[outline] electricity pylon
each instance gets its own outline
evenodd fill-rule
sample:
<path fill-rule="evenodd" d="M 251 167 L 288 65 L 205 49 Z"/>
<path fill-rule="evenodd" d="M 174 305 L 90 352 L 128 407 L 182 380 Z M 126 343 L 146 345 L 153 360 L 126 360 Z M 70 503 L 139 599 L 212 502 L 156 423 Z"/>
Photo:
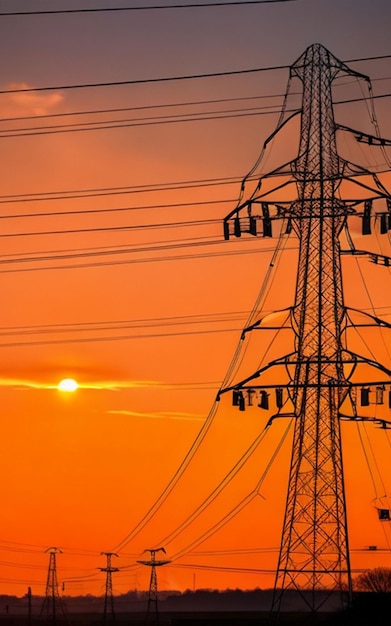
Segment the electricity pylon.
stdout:
<path fill-rule="evenodd" d="M 32 620 L 32 591 L 30 586 L 29 585 L 27 593 L 28 607 L 28 626 L 31 626 Z"/>
<path fill-rule="evenodd" d="M 149 591 L 145 624 L 149 624 L 151 623 L 157 626 L 159 622 L 158 603 L 158 591 L 156 567 L 162 566 L 170 563 L 170 560 L 156 560 L 156 553 L 160 551 L 166 553 L 164 547 L 154 549 L 148 549 L 144 551 L 150 553 L 150 560 L 139 560 L 136 562 L 151 568 Z"/>
<path fill-rule="evenodd" d="M 106 573 L 105 596 L 104 602 L 103 621 L 104 626 L 108 623 L 108 615 L 110 611 L 112 625 L 115 621 L 112 578 L 112 572 L 118 572 L 120 568 L 112 567 L 111 560 L 113 556 L 119 557 L 117 553 L 111 552 L 103 552 L 100 554 L 106 556 L 106 567 L 100 568 L 100 572 L 101 571 Z"/>
<path fill-rule="evenodd" d="M 62 552 L 59 548 L 51 547 L 44 552 L 49 553 L 49 562 L 47 579 L 45 596 L 41 611 L 41 615 L 46 614 L 46 617 L 51 621 L 53 626 L 56 625 L 58 614 L 61 613 L 64 618 L 67 616 L 58 590 L 57 569 L 57 565 L 56 560 L 57 554 L 61 554 Z"/>
<path fill-rule="evenodd" d="M 290 68 L 290 79 L 298 79 L 302 84 L 302 105 L 288 120 L 282 117 L 276 130 L 265 143 L 264 148 L 295 115 L 301 115 L 299 150 L 295 159 L 255 180 L 252 172 L 242 186 L 243 193 L 238 205 L 224 220 L 224 239 L 246 233 L 271 237 L 273 220 L 282 222 L 280 238 L 295 235 L 299 244 L 296 286 L 293 306 L 289 308 L 286 321 L 294 336 L 294 351 L 270 362 L 239 382 L 221 390 L 219 394 L 232 390 L 234 404 L 242 410 L 253 403 L 255 393 L 259 393 L 259 407 L 268 408 L 268 394 L 260 379 L 274 368 L 279 368 L 279 384 L 266 384 L 266 388 L 275 386 L 278 411 L 273 417 L 293 417 L 294 427 L 287 495 L 272 607 L 275 615 L 281 610 L 285 590 L 295 590 L 309 611 L 317 612 L 328 597 L 339 591 L 342 607 L 350 600 L 352 590 L 341 434 L 341 419 L 371 421 L 389 428 L 389 421 L 357 415 L 357 388 L 371 385 L 383 387 L 390 382 L 390 370 L 379 363 L 355 353 L 348 346 L 348 329 L 353 326 L 353 312 L 345 306 L 341 262 L 341 241 L 343 233 L 348 244 L 345 254 L 374 255 L 355 249 L 348 228 L 348 217 L 354 215 L 362 219 L 362 234 L 370 233 L 372 203 L 380 201 L 384 207 L 380 214 L 382 233 L 391 229 L 391 197 L 375 174 L 342 158 L 337 152 L 337 131 L 348 133 L 358 141 L 380 146 L 391 145 L 389 141 L 335 124 L 332 85 L 337 76 L 348 75 L 371 84 L 367 77 L 352 70 L 318 43 L 308 48 Z M 391 328 L 386 322 L 360 312 L 365 318 L 363 325 Z M 281 375 L 286 377 L 286 393 L 291 411 L 283 412 Z M 342 187 L 347 180 L 358 196 L 344 198 Z M 362 366 L 374 373 L 369 380 L 357 379 Z M 244 330 L 243 337 L 248 331 L 268 326 L 263 319 Z M 246 198 L 246 186 L 252 182 L 255 190 Z M 287 190 L 293 188 L 294 199 L 286 200 Z M 390 265 L 390 257 L 381 257 L 383 265 Z M 360 175 L 366 177 L 364 185 L 357 181 Z"/>

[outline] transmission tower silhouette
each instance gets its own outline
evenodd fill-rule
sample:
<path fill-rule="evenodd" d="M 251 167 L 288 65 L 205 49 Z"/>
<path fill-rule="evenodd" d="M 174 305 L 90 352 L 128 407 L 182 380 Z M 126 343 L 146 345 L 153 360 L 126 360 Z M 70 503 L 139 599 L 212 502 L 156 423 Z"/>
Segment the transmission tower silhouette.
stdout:
<path fill-rule="evenodd" d="M 151 568 L 150 581 L 146 616 L 145 624 L 153 624 L 157 626 L 159 624 L 158 601 L 158 589 L 156 568 L 170 563 L 170 560 L 156 560 L 156 553 L 161 551 L 166 554 L 164 547 L 154 549 L 148 549 L 144 551 L 150 553 L 150 560 L 139 560 L 136 562 Z"/>
<path fill-rule="evenodd" d="M 287 95 L 291 81 L 298 79 L 302 86 L 301 106 L 288 117 L 284 109 L 276 130 L 265 142 L 264 150 L 289 121 L 300 115 L 300 133 L 298 153 L 294 159 L 260 177 L 254 175 L 255 167 L 243 182 L 241 197 L 237 206 L 224 220 L 224 238 L 239 237 L 246 233 L 255 236 L 271 237 L 274 222 L 280 226 L 280 239 L 295 236 L 299 244 L 294 304 L 287 311 L 285 325 L 293 334 L 293 351 L 270 362 L 240 381 L 222 389 L 219 393 L 232 392 L 232 403 L 243 411 L 258 398 L 260 408 L 269 409 L 269 390 L 275 388 L 277 411 L 268 422 L 280 416 L 293 419 L 294 429 L 285 509 L 272 605 L 272 614 L 277 615 L 283 608 L 287 590 L 294 590 L 306 609 L 316 613 L 337 592 L 342 607 L 348 606 L 352 596 L 352 587 L 341 435 L 341 420 L 370 421 L 384 428 L 391 427 L 388 420 L 358 414 L 357 392 L 361 388 L 361 406 L 370 404 L 363 400 L 373 387 L 384 390 L 389 387 L 391 371 L 379 362 L 356 353 L 349 346 L 348 330 L 355 327 L 354 315 L 360 315 L 360 325 L 391 329 L 390 325 L 379 318 L 345 307 L 341 257 L 341 241 L 344 234 L 344 254 L 366 256 L 374 263 L 390 266 L 390 257 L 356 249 L 349 231 L 349 217 L 354 216 L 362 222 L 362 235 L 370 234 L 374 203 L 381 204 L 376 216 L 382 234 L 391 230 L 391 197 L 376 175 L 364 167 L 341 157 L 337 150 L 337 132 L 348 133 L 353 140 L 384 147 L 391 144 L 376 133 L 371 135 L 335 123 L 332 89 L 333 82 L 342 76 L 353 77 L 371 87 L 369 78 L 351 69 L 319 44 L 312 44 L 291 67 Z M 243 330 L 242 340 L 251 331 L 267 327 L 266 316 Z M 275 375 L 279 383 L 267 383 Z M 286 200 L 288 191 L 294 198 Z"/>
<path fill-rule="evenodd" d="M 58 616 L 61 615 L 63 622 L 66 617 L 65 609 L 58 590 L 57 569 L 57 565 L 56 560 L 57 554 L 61 554 L 62 552 L 58 547 L 51 547 L 44 551 L 49 554 L 49 562 L 45 596 L 41 611 L 41 616 L 46 615 L 47 619 L 52 622 L 53 626 L 55 626 L 58 620 Z"/>
<path fill-rule="evenodd" d="M 100 568 L 100 572 L 101 571 L 106 573 L 105 596 L 104 602 L 103 621 L 104 626 L 111 621 L 114 625 L 115 621 L 114 604 L 113 596 L 112 572 L 118 572 L 120 568 L 112 567 L 111 561 L 113 556 L 118 557 L 118 554 L 113 552 L 101 552 L 101 556 L 102 555 L 106 556 L 106 567 Z"/>

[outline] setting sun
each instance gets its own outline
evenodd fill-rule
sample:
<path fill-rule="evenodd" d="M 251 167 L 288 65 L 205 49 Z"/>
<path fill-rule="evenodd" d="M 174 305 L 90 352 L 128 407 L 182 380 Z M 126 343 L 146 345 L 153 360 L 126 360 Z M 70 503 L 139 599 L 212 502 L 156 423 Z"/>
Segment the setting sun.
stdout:
<path fill-rule="evenodd" d="M 76 391 L 78 387 L 78 383 L 73 379 L 68 378 L 60 381 L 58 385 L 58 389 L 61 391 L 66 392 L 72 392 Z"/>

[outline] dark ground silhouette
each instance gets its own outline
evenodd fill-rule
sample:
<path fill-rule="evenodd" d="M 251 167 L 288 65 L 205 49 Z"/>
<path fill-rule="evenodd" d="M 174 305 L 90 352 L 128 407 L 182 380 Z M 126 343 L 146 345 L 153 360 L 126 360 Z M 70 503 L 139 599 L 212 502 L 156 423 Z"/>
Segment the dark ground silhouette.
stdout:
<path fill-rule="evenodd" d="M 157 617 L 153 607 L 149 614 L 148 625 L 153 626 L 202 626 L 258 626 L 275 624 L 270 615 L 272 591 L 257 589 L 252 591 L 234 590 L 219 591 L 213 590 L 203 590 L 180 592 L 160 592 Z M 27 595 L 22 597 L 0 595 L 0 626 L 144 626 L 147 622 L 148 592 L 130 592 L 114 598 L 114 617 L 109 611 L 104 620 L 104 597 L 88 596 L 71 597 L 63 596 L 53 615 L 52 611 L 42 613 L 44 598 L 32 595 L 30 606 Z M 355 594 L 352 607 L 344 611 L 337 611 L 329 602 L 329 610 L 313 614 L 296 610 L 293 592 L 289 608 L 279 614 L 277 624 L 283 626 L 314 626 L 382 626 L 385 622 L 385 616 L 391 615 L 391 593 L 377 593 L 361 592 Z"/>

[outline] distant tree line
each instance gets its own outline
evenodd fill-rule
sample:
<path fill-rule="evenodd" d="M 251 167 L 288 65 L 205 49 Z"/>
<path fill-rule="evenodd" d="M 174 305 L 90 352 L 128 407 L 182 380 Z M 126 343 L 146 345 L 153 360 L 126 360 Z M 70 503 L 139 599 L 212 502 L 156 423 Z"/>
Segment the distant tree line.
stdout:
<path fill-rule="evenodd" d="M 354 588 L 358 591 L 363 591 L 377 593 L 387 593 L 391 592 L 391 568 L 383 567 L 378 567 L 367 571 L 366 571 L 358 576 L 354 581 Z"/>

